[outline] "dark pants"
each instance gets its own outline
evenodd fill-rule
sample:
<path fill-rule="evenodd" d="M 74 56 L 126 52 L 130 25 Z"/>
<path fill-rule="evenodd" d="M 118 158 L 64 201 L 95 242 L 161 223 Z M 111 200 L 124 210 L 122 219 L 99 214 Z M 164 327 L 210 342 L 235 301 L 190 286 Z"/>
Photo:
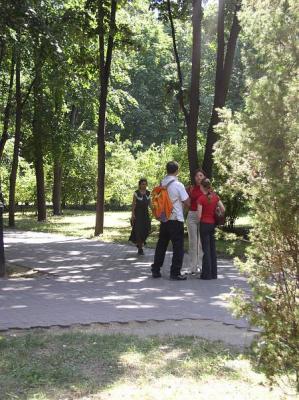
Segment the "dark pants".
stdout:
<path fill-rule="evenodd" d="M 211 224 L 200 222 L 200 234 L 203 252 L 204 253 L 203 257 L 201 278 L 205 279 L 217 279 L 217 261 L 215 241 L 215 224 Z"/>
<path fill-rule="evenodd" d="M 152 266 L 152 270 L 153 274 L 160 272 L 160 269 L 163 265 L 168 245 L 170 240 L 172 242 L 173 250 L 172 264 L 170 272 L 171 276 L 176 276 L 180 274 L 181 268 L 183 263 L 184 251 L 184 223 L 179 221 L 171 220 L 160 224 L 159 237 L 155 252 L 154 263 Z"/>

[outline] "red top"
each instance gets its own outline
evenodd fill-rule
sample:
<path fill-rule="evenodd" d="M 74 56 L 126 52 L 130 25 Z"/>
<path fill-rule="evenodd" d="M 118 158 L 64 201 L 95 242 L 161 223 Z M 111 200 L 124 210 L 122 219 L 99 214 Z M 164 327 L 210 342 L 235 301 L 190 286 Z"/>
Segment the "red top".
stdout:
<path fill-rule="evenodd" d="M 210 200 L 206 194 L 204 194 L 198 198 L 198 204 L 202 205 L 202 211 L 201 222 L 212 224 L 215 224 L 215 211 L 218 203 L 220 199 L 216 193 L 212 192 L 211 192 L 210 196 Z"/>
<path fill-rule="evenodd" d="M 197 211 L 197 206 L 199 197 L 203 195 L 202 190 L 201 192 L 200 186 L 194 185 L 196 186 L 190 186 L 187 191 L 189 195 L 191 200 L 191 204 L 190 209 L 192 211 Z"/>

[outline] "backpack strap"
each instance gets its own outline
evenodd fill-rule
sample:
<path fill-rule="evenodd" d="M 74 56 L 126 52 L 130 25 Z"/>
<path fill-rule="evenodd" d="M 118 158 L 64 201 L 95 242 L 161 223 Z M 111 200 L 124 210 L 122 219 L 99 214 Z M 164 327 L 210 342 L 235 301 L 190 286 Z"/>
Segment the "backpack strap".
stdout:
<path fill-rule="evenodd" d="M 167 189 L 168 189 L 170 185 L 176 181 L 176 179 L 175 179 L 171 180 L 171 181 L 167 183 L 167 185 L 163 186 Z M 177 202 L 179 199 L 178 198 L 176 199 L 172 202 L 173 204 Z"/>
<path fill-rule="evenodd" d="M 176 179 L 174 179 L 172 180 L 165 185 L 162 185 L 162 181 L 160 182 L 160 186 L 163 187 L 167 188 L 168 190 L 168 188 L 172 183 L 176 181 Z"/>

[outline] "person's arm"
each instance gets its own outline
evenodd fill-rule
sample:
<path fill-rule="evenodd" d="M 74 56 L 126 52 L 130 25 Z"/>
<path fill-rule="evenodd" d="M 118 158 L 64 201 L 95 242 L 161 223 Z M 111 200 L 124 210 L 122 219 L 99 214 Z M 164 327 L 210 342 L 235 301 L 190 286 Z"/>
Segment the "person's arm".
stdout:
<path fill-rule="evenodd" d="M 202 212 L 202 207 L 203 209 L 202 205 L 198 203 L 197 208 L 197 216 L 199 221 L 201 220 Z"/>
<path fill-rule="evenodd" d="M 191 185 L 190 185 L 185 188 L 187 193 L 188 193 L 188 194 L 190 197 L 193 189 L 193 186 Z"/>
<path fill-rule="evenodd" d="M 191 200 L 183 184 L 179 184 L 181 185 L 179 192 L 180 198 L 182 202 L 186 208 L 190 208 L 191 202 Z"/>
<path fill-rule="evenodd" d="M 152 192 L 147 192 L 148 200 L 148 206 L 151 210 L 152 208 L 151 193 Z"/>
<path fill-rule="evenodd" d="M 136 201 L 136 197 L 134 193 L 133 197 L 132 206 L 132 212 L 131 216 L 132 220 L 135 220 L 135 215 Z"/>
<path fill-rule="evenodd" d="M 184 201 L 183 202 L 185 208 L 190 208 L 191 202 L 190 197 L 187 197 L 189 198 Z"/>
<path fill-rule="evenodd" d="M 221 200 L 219 200 L 217 204 L 217 205 L 219 208 L 222 214 L 223 213 L 225 212 L 225 208 Z"/>

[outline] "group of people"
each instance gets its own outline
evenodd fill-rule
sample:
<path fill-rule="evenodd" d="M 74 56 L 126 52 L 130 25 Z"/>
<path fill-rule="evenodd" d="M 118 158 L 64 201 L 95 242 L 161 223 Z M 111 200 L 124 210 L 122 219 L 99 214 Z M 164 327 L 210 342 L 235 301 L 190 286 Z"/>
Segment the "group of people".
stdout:
<path fill-rule="evenodd" d="M 216 209 L 224 214 L 225 208 L 219 197 L 212 189 L 210 180 L 206 176 L 203 170 L 199 169 L 194 172 L 194 184 L 187 188 L 178 180 L 179 166 L 177 162 L 171 161 L 166 164 L 167 174 L 160 185 L 166 188 L 173 206 L 171 214 L 168 220 L 160 223 L 159 236 L 155 252 L 154 261 L 151 267 L 152 278 L 161 278 L 161 271 L 169 242 L 171 241 L 173 249 L 172 262 L 170 272 L 170 280 L 186 280 L 187 276 L 181 274 L 184 255 L 184 209 L 188 210 L 187 221 L 189 244 L 189 265 L 188 272 L 193 275 L 197 275 L 201 279 L 217 279 L 217 260 L 215 243 Z M 146 179 L 141 179 L 133 197 L 131 222 L 132 228 L 130 240 L 137 245 L 139 256 L 144 254 L 143 248 L 151 229 L 151 221 L 149 211 L 151 207 L 151 193 L 147 188 L 148 184 Z"/>

